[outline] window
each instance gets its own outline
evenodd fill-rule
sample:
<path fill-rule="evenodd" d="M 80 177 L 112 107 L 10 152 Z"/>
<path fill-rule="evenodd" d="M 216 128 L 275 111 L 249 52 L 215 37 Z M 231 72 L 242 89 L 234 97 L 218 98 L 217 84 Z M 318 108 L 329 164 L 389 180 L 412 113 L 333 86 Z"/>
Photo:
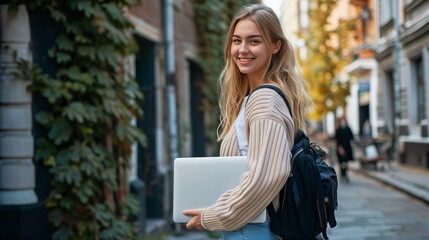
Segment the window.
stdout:
<path fill-rule="evenodd" d="M 394 132 L 395 126 L 395 118 L 398 107 L 396 94 L 395 91 L 395 79 L 394 77 L 395 73 L 393 70 L 389 70 L 385 72 L 385 85 L 384 92 L 385 96 L 384 103 L 385 104 L 384 109 L 384 119 L 386 123 L 385 128 L 386 126 L 386 130 L 385 133 L 390 134 Z"/>
<path fill-rule="evenodd" d="M 304 0 L 305 1 L 300 1 L 298 2 L 299 6 L 298 5 L 299 10 L 299 14 L 300 30 L 307 29 L 309 24 L 308 7 L 308 1 Z"/>
<path fill-rule="evenodd" d="M 425 98 L 426 100 L 425 90 L 425 86 L 423 74 L 423 64 L 422 57 L 419 57 L 413 61 L 414 68 L 413 68 L 415 81 L 417 89 L 417 95 L 416 93 L 417 102 L 416 100 L 417 106 L 417 121 L 419 122 L 422 120 L 426 118 L 425 103 L 426 103 Z"/>
<path fill-rule="evenodd" d="M 380 2 L 381 6 L 380 5 L 381 19 L 381 24 L 383 24 L 390 20 L 391 19 L 393 15 L 392 6 L 392 0 L 384 0 Z"/>

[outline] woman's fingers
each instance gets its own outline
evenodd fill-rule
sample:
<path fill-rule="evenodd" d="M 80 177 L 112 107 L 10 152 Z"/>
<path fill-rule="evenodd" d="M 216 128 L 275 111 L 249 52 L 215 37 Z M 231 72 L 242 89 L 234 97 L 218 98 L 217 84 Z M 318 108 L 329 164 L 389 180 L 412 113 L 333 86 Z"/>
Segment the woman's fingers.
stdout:
<path fill-rule="evenodd" d="M 195 212 L 195 210 L 184 210 L 182 213 L 187 216 L 192 215 L 196 215 Z"/>
<path fill-rule="evenodd" d="M 186 225 L 187 228 L 190 229 L 195 228 L 199 230 L 204 230 L 204 229 L 201 224 L 201 214 L 204 209 L 192 209 L 188 210 L 184 210 L 182 213 L 185 215 L 190 216 L 194 216 Z"/>
<path fill-rule="evenodd" d="M 200 221 L 200 220 L 199 216 L 196 216 L 192 218 L 186 225 L 187 229 L 189 229 L 189 230 L 193 228 L 195 228 L 199 230 L 203 230 L 205 229 L 201 226 Z"/>
<path fill-rule="evenodd" d="M 192 216 L 201 215 L 201 212 L 204 210 L 202 209 L 190 209 L 188 210 L 184 210 L 182 213 L 187 216 L 194 215 Z"/>
<path fill-rule="evenodd" d="M 192 221 L 193 220 L 189 221 L 186 225 L 187 229 L 189 229 L 189 230 L 193 228 Z"/>

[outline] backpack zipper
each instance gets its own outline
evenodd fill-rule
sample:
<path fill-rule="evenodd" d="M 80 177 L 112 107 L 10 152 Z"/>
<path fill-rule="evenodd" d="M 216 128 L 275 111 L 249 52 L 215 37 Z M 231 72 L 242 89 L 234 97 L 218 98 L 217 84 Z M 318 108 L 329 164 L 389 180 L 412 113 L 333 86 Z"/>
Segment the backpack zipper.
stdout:
<path fill-rule="evenodd" d="M 299 152 L 300 154 L 303 150 L 304 149 L 300 149 L 293 157 L 292 160 L 292 164 L 293 166 L 293 162 L 297 155 L 299 155 Z"/>
<path fill-rule="evenodd" d="M 295 159 L 298 154 L 299 156 L 299 152 L 300 154 L 303 150 L 304 149 L 300 149 L 293 157 L 291 161 L 292 165 L 292 169 L 293 168 L 293 164 L 294 160 Z M 293 178 L 293 174 L 291 171 L 289 178 Z"/>
<path fill-rule="evenodd" d="M 304 149 L 300 149 L 293 157 L 291 161 L 292 163 L 292 167 L 293 169 L 293 164 L 294 160 L 298 154 L 299 155 L 303 150 Z M 281 210 L 282 211 L 283 211 L 284 203 L 286 196 L 286 189 L 285 189 L 282 203 Z M 293 178 L 293 175 L 292 170 L 289 177 L 289 179 Z"/>
<path fill-rule="evenodd" d="M 283 212 L 285 199 L 286 197 L 286 189 L 285 187 L 284 192 L 283 199 L 281 208 L 281 212 Z"/>

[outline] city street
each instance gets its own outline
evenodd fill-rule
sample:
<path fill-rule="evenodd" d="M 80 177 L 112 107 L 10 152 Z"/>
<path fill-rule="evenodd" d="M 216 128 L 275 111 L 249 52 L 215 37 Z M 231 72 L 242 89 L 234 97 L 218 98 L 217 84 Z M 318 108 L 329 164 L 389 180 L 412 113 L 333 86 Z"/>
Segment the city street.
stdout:
<path fill-rule="evenodd" d="M 286 142 L 299 128 L 326 153 L 323 160 L 335 169 L 339 179 L 338 196 L 337 227 L 324 229 L 331 240 L 348 239 L 429 240 L 429 0 L 215 0 L 114 0 L 104 1 L 58 0 L 32 1 L 0 0 L 0 240 L 57 239 L 220 240 L 220 231 L 189 230 L 173 216 L 173 211 L 181 208 L 177 202 L 189 203 L 190 208 L 208 207 L 218 199 L 216 211 L 205 211 L 201 219 L 208 229 L 239 229 L 272 201 L 288 168 L 290 144 Z M 189 174 L 200 173 L 197 183 L 201 189 L 185 182 L 186 190 L 180 190 L 181 172 L 176 160 L 180 158 L 248 155 L 249 174 L 241 175 L 239 186 L 231 190 L 226 200 L 209 185 L 222 186 L 218 178 L 228 179 L 226 172 L 230 167 L 225 165 L 216 170 L 211 165 L 207 168 L 218 176 L 214 180 L 189 164 Z M 301 195 L 308 190 L 298 184 L 299 195 L 289 196 L 293 203 L 316 212 L 306 217 L 318 219 L 315 197 Z M 214 193 L 212 201 L 202 204 L 197 193 Z M 346 161 L 349 167 L 350 181 L 340 181 L 340 167 L 344 175 Z M 263 232 L 257 225 L 249 237 L 262 240 L 258 234 Z M 246 106 L 249 95 L 260 87 L 273 89 L 258 90 Z M 317 234 L 302 226 L 311 238 Z M 303 184 L 311 186 L 311 175 Z M 288 193 L 296 193 L 297 189 L 287 189 Z M 179 195 L 187 196 L 192 200 L 183 200 Z M 227 213 L 232 219 L 220 219 Z M 300 222 L 295 216 L 289 223 Z M 318 224 L 301 222 L 317 228 Z M 332 191 L 324 190 L 329 199 Z M 201 179 L 210 180 L 206 185 Z"/>
<path fill-rule="evenodd" d="M 340 183 L 338 193 L 339 207 L 336 214 L 338 225 L 333 229 L 329 229 L 328 236 L 333 240 L 339 240 L 343 239 L 352 240 L 367 240 L 378 239 L 401 240 L 410 239 L 414 240 L 429 239 L 429 207 L 416 200 L 409 197 L 405 194 L 375 181 L 350 172 L 350 183 Z"/>
<path fill-rule="evenodd" d="M 328 229 L 328 235 L 331 240 L 373 240 L 378 239 L 401 240 L 418 240 L 429 239 L 429 207 L 403 193 L 356 173 L 350 172 L 350 183 L 346 183 L 340 182 L 338 193 L 339 208 L 336 213 L 338 225 L 333 229 Z M 207 240 L 212 239 L 203 233 L 192 232 L 181 236 L 169 237 L 168 240 Z"/>

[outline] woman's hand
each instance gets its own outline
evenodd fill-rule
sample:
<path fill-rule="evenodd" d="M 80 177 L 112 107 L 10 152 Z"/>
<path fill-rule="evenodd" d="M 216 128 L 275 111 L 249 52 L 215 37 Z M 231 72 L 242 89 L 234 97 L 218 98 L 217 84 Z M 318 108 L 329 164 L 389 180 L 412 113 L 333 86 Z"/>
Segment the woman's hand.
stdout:
<path fill-rule="evenodd" d="M 195 228 L 199 230 L 204 230 L 204 228 L 201 224 L 201 215 L 204 209 L 190 209 L 192 210 L 187 210 L 183 211 L 183 214 L 189 216 L 194 216 L 186 225 L 187 228 L 190 229 Z"/>

